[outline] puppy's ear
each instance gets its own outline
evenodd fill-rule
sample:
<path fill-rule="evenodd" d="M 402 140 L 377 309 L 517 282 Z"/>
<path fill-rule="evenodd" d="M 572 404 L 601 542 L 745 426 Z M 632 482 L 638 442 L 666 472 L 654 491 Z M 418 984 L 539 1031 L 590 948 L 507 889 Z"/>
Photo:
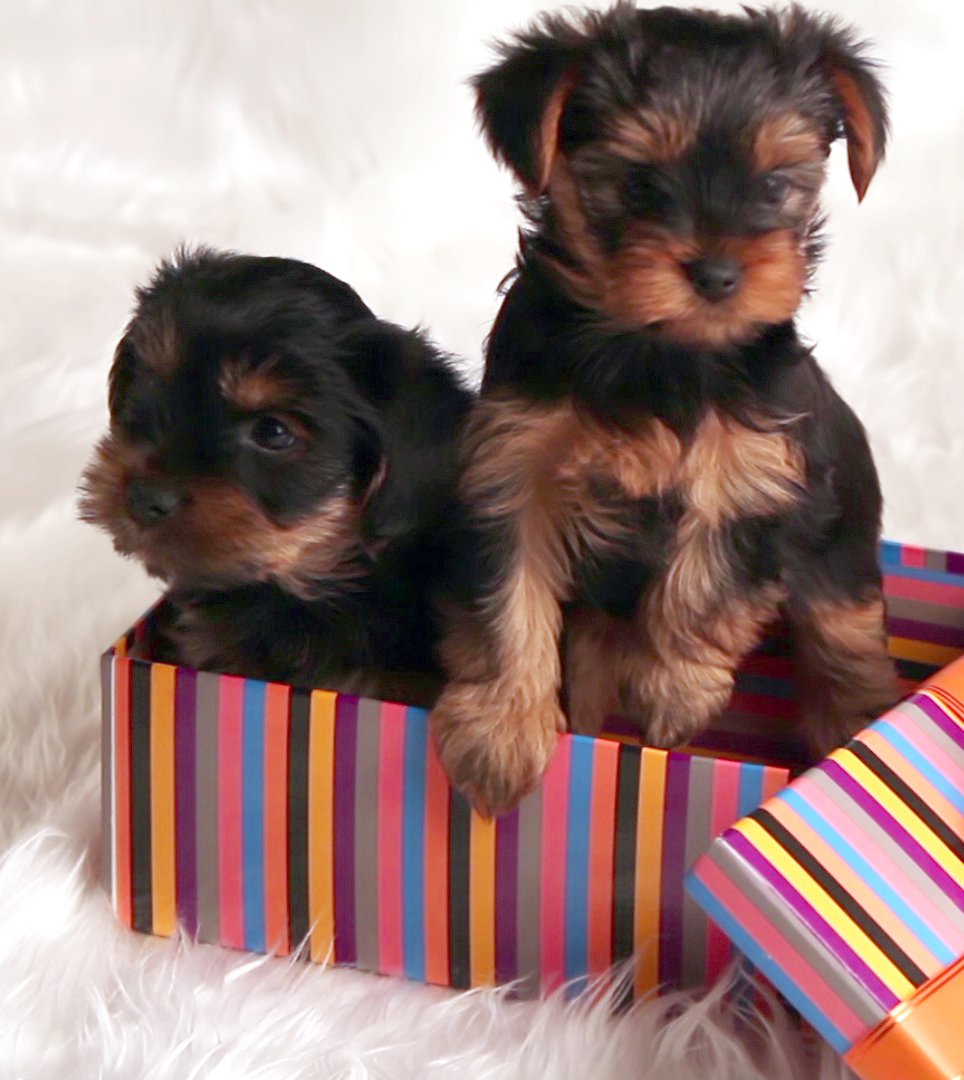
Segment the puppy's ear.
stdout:
<path fill-rule="evenodd" d="M 567 97 L 575 82 L 586 41 L 580 32 L 560 18 L 548 18 L 510 43 L 500 46 L 501 62 L 471 80 L 476 93 L 476 112 L 486 138 L 496 158 L 511 168 L 531 196 L 537 196 L 546 189 L 558 147 L 560 122 Z"/>
<path fill-rule="evenodd" d="M 878 64 L 868 57 L 866 44 L 857 39 L 853 32 L 831 17 L 811 15 L 793 7 L 789 15 L 789 38 L 798 34 L 814 38 L 819 58 L 817 62 L 824 74 L 846 136 L 850 173 L 859 201 L 863 199 L 885 152 L 889 126 L 886 96 L 877 74 Z"/>
<path fill-rule="evenodd" d="M 373 319 L 357 328 L 344 344 L 350 356 L 351 375 L 364 400 L 364 408 L 358 410 L 355 472 L 363 509 L 362 528 L 364 543 L 375 551 L 381 544 L 414 533 L 436 517 L 455 487 L 455 441 L 472 396 L 460 386 L 445 361 L 421 334 Z"/>

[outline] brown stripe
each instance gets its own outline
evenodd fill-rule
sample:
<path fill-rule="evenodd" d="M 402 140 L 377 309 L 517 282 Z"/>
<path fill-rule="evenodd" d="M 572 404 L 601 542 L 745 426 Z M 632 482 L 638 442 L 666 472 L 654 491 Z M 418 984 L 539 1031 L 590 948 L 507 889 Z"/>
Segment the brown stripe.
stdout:
<path fill-rule="evenodd" d="M 887 596 L 887 616 L 892 619 L 908 619 L 937 626 L 956 628 L 964 626 L 964 610 L 958 607 L 899 597 Z"/>
<path fill-rule="evenodd" d="M 196 806 L 198 940 L 214 944 L 220 943 L 219 883 L 218 754 L 219 726 L 219 694 L 220 676 L 200 671 L 197 676 L 195 741 L 196 753 Z"/>
<path fill-rule="evenodd" d="M 132 859 L 133 929 L 150 934 L 153 929 L 151 810 L 150 730 L 151 726 L 150 679 L 151 665 L 144 661 L 136 660 L 131 663 L 131 743 Z"/>

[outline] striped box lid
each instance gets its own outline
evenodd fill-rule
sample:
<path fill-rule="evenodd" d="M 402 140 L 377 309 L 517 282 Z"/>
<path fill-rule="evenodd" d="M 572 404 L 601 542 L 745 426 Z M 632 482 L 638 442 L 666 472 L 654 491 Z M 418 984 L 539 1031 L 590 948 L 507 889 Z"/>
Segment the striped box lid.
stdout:
<path fill-rule="evenodd" d="M 936 1007 L 933 987 L 939 984 L 946 1004 L 964 985 L 956 976 L 964 953 L 964 659 L 958 659 L 964 602 L 964 561 L 961 557 L 893 546 L 883 554 L 891 605 L 891 648 L 912 663 L 951 662 L 860 735 L 725 832 L 696 865 L 686 883 L 689 892 L 727 934 L 836 1049 L 868 1078 L 961 1076 L 941 1070 L 944 1050 L 928 1037 L 928 1047 L 913 1046 L 915 1009 Z M 881 1031 L 890 1033 L 882 1050 Z"/>

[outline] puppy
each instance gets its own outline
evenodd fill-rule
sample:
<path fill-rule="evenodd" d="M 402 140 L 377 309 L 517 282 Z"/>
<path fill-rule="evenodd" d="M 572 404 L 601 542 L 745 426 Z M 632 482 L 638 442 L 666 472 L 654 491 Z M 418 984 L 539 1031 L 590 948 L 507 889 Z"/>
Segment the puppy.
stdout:
<path fill-rule="evenodd" d="M 483 811 L 507 810 L 538 780 L 563 728 L 561 638 L 565 627 L 566 706 L 572 731 L 594 734 L 609 712 L 637 717 L 647 742 L 661 747 L 682 744 L 718 716 L 730 699 L 735 669 L 778 613 L 788 618 L 798 661 L 801 712 L 815 750 L 822 754 L 871 720 L 894 699 L 895 681 L 887 654 L 877 549 L 881 510 L 879 485 L 863 429 L 799 339 L 793 322 L 820 250 L 819 196 L 832 143 L 846 137 L 852 181 L 862 199 L 885 150 L 887 107 L 874 68 L 848 30 L 796 7 L 731 16 L 667 8 L 644 11 L 622 4 L 604 13 L 548 16 L 501 49 L 501 61 L 476 79 L 478 115 L 493 152 L 518 176 L 527 222 L 514 276 L 489 339 L 481 402 L 469 423 L 461 490 L 464 518 L 463 571 L 442 649 L 450 681 L 431 716 L 441 758 L 454 781 Z"/>
<path fill-rule="evenodd" d="M 196 668 L 395 697 L 411 691 L 408 674 L 433 670 L 434 627 L 428 600 L 442 557 L 442 534 L 455 488 L 455 440 L 471 400 L 444 359 L 421 334 L 380 322 L 347 284 L 306 263 L 201 250 L 162 264 L 148 285 L 138 290 L 135 313 L 117 348 L 109 381 L 110 426 L 82 480 L 81 516 L 109 532 L 119 553 L 136 557 L 168 586 L 174 614 L 168 631 L 176 660 Z"/>

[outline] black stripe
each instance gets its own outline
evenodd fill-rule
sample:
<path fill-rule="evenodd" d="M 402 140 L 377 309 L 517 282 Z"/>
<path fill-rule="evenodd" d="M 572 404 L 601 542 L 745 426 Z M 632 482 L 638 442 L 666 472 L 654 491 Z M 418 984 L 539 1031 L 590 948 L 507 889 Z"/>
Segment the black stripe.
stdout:
<path fill-rule="evenodd" d="M 133 929 L 146 933 L 153 932 L 152 889 L 150 739 L 151 720 L 150 697 L 150 664 L 135 660 L 130 663 L 131 707 L 131 764 L 132 910 Z"/>
<path fill-rule="evenodd" d="M 897 658 L 895 662 L 899 677 L 917 683 L 922 682 L 939 670 L 940 666 L 923 662 Z"/>
<path fill-rule="evenodd" d="M 640 780 L 640 749 L 634 746 L 620 745 L 617 780 L 615 845 L 614 849 L 613 936 L 613 958 L 616 963 L 633 955 L 634 946 L 635 886 L 639 784 Z"/>
<path fill-rule="evenodd" d="M 289 934 L 292 951 L 301 948 L 310 931 L 309 888 L 309 831 L 308 798 L 310 716 L 310 690 L 296 688 L 291 691 L 288 760 L 288 842 Z"/>
<path fill-rule="evenodd" d="M 641 759 L 639 747 L 624 744 L 619 747 L 614 852 L 613 910 L 613 962 L 618 963 L 631 957 L 634 952 L 635 889 L 638 806 Z M 634 994 L 634 980 L 629 976 L 619 988 L 615 1006 L 620 1009 L 631 1006 Z"/>
<path fill-rule="evenodd" d="M 462 989 L 468 988 L 470 984 L 470 921 L 469 917 L 470 887 L 470 845 L 471 811 L 468 803 L 461 795 L 453 791 L 450 802 L 449 845 L 449 936 L 450 982 L 452 987 Z"/>
<path fill-rule="evenodd" d="M 961 861 L 964 861 L 964 843 L 899 776 L 868 747 L 859 741 L 855 741 L 848 745 L 848 749 L 856 756 L 903 802 L 928 826 Z"/>
<path fill-rule="evenodd" d="M 868 914 L 862 907 L 789 832 L 766 809 L 759 809 L 751 815 L 770 835 L 834 900 L 915 987 L 927 982 L 927 976 Z"/>

